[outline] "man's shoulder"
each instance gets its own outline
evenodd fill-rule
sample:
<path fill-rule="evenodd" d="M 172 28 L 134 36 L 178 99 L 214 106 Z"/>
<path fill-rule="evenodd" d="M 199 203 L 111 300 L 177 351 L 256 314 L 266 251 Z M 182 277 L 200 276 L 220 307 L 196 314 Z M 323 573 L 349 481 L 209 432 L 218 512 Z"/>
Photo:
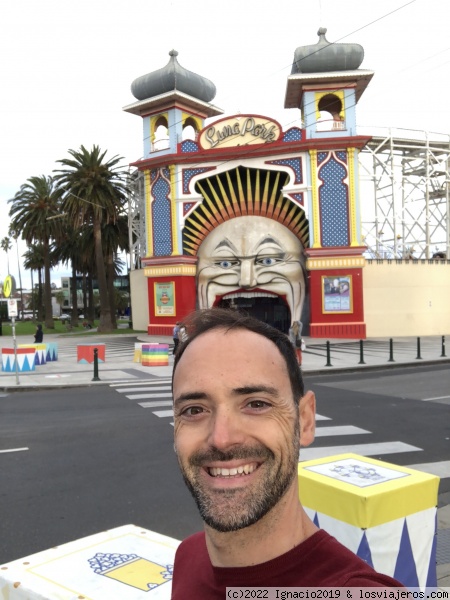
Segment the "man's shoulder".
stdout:
<path fill-rule="evenodd" d="M 198 532 L 184 539 L 178 547 L 175 556 L 175 564 L 185 564 L 192 561 L 198 562 L 200 560 L 209 560 L 206 546 L 205 533 L 203 532 Z"/>
<path fill-rule="evenodd" d="M 202 585 L 208 585 L 211 577 L 212 567 L 207 550 L 204 532 L 199 532 L 183 540 L 177 549 L 175 556 L 172 586 L 173 594 L 173 598 L 189 597 L 185 595 L 186 590 L 194 589 L 197 591 L 202 589 Z"/>

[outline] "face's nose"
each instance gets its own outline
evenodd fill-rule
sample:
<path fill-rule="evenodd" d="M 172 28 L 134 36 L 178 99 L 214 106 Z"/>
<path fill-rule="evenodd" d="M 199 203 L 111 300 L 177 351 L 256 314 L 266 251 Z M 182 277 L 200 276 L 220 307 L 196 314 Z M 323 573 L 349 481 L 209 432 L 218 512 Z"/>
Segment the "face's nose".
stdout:
<path fill-rule="evenodd" d="M 225 451 L 236 445 L 244 444 L 244 433 L 239 421 L 239 414 L 233 414 L 230 407 L 220 407 L 215 412 L 214 417 L 211 421 L 209 436 L 209 444 L 214 447 L 220 450 Z"/>
<path fill-rule="evenodd" d="M 251 288 L 256 287 L 255 267 L 253 259 L 243 259 L 241 263 L 240 276 L 239 283 L 240 287 L 245 288 Z"/>

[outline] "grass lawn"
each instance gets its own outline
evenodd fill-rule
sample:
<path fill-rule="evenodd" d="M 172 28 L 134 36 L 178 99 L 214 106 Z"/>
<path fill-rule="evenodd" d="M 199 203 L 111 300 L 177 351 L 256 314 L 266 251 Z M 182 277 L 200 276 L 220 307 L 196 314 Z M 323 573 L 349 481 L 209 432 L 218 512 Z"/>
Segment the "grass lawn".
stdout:
<path fill-rule="evenodd" d="M 45 334 L 63 334 L 69 336 L 90 335 L 94 334 L 99 335 L 96 331 L 87 330 L 82 327 L 82 320 L 77 327 L 70 327 L 67 321 L 63 322 L 57 319 L 54 319 L 55 328 L 53 329 L 46 328 L 42 322 L 45 342 Z M 29 321 L 16 321 L 15 332 L 17 336 L 25 336 L 34 338 L 37 322 Z M 116 329 L 111 332 L 113 334 L 117 334 L 130 335 L 139 333 L 143 333 L 143 331 L 128 328 L 128 320 L 118 320 L 118 324 L 126 324 L 127 326 Z M 2 335 L 7 336 L 12 336 L 12 326 L 10 322 L 4 322 L 2 324 Z M 98 321 L 94 321 L 94 327 L 98 326 Z M 108 334 L 99 334 L 103 336 Z"/>

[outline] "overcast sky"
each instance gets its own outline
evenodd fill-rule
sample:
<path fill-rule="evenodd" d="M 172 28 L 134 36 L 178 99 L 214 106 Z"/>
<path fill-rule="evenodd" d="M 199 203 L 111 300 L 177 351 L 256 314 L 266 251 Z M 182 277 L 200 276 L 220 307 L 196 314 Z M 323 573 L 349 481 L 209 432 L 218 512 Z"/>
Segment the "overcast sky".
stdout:
<path fill-rule="evenodd" d="M 135 78 L 164 66 L 169 60 L 168 52 L 173 48 L 179 52 L 178 59 L 181 65 L 212 80 L 218 89 L 213 103 L 228 114 L 255 113 L 275 118 L 286 128 L 298 123 L 299 111 L 283 109 L 287 77 L 290 73 L 294 51 L 299 46 L 316 43 L 318 27 L 326 27 L 329 42 L 355 42 L 364 46 L 365 56 L 361 68 L 375 70 L 375 75 L 359 102 L 357 110 L 358 124 L 379 133 L 376 128 L 394 127 L 450 134 L 449 102 L 450 46 L 448 35 L 450 4 L 445 0 L 310 0 L 229 0 L 220 3 L 212 0 L 59 0 L 3 0 L 0 4 L 0 142 L 1 162 L 0 193 L 0 239 L 7 235 L 10 205 L 6 203 L 28 178 L 35 175 L 51 175 L 58 159 L 67 157 L 67 149 L 97 144 L 111 156 L 121 155 L 126 165 L 142 156 L 142 118 L 121 111 L 123 107 L 134 102 L 129 86 Z M 0 280 L 6 275 L 6 254 L 0 250 Z M 14 248 L 10 256 L 10 272 L 17 277 L 17 261 Z M 53 275 L 56 283 L 67 270 L 61 269 Z M 23 286 L 29 286 L 29 274 L 23 274 Z"/>

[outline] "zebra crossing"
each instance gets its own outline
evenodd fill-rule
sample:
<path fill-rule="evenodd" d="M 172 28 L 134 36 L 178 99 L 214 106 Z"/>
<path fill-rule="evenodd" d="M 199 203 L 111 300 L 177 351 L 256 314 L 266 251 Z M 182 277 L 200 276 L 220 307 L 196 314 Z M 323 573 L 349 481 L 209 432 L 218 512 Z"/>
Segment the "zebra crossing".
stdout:
<path fill-rule="evenodd" d="M 145 409 L 150 408 L 155 416 L 161 418 L 173 418 L 171 383 L 171 379 L 160 379 L 156 380 L 140 381 L 139 383 L 115 384 L 110 385 L 118 392 L 125 395 L 127 399 L 137 401 L 138 405 Z M 158 410 L 163 407 L 168 407 L 164 410 Z M 173 426 L 173 420 L 169 424 Z M 146 400 L 141 402 L 138 400 Z"/>
<path fill-rule="evenodd" d="M 122 335 L 116 337 L 106 338 L 102 335 L 100 343 L 105 345 L 107 360 L 110 361 L 123 359 L 125 361 L 129 361 L 134 352 L 134 345 L 137 340 L 137 336 L 128 336 Z M 77 359 L 77 344 L 90 343 L 96 343 L 98 340 L 90 336 L 85 338 L 83 337 L 78 338 L 74 344 L 74 339 L 69 337 L 58 337 L 58 354 L 59 360 L 69 359 L 74 364 Z"/>
<path fill-rule="evenodd" d="M 398 440 L 379 442 L 373 439 L 373 434 L 370 430 L 352 425 L 332 425 L 332 418 L 322 414 L 316 414 L 316 439 L 319 443 L 315 443 L 310 447 L 301 449 L 301 460 L 304 461 L 351 452 L 363 456 L 380 456 L 415 452 L 419 458 L 424 449 Z M 168 420 L 168 424 L 174 425 L 173 418 L 171 384 L 171 379 L 150 380 L 123 384 L 111 384 L 110 386 L 129 400 L 134 401 L 144 409 L 150 409 L 155 417 Z M 414 464 L 408 464 L 404 465 L 437 475 L 443 478 L 450 477 L 450 461 L 430 462 L 418 462 Z M 339 445 L 327 445 L 327 438 L 332 438 L 334 443 L 339 436 L 351 436 L 354 441 L 350 443 Z"/>

